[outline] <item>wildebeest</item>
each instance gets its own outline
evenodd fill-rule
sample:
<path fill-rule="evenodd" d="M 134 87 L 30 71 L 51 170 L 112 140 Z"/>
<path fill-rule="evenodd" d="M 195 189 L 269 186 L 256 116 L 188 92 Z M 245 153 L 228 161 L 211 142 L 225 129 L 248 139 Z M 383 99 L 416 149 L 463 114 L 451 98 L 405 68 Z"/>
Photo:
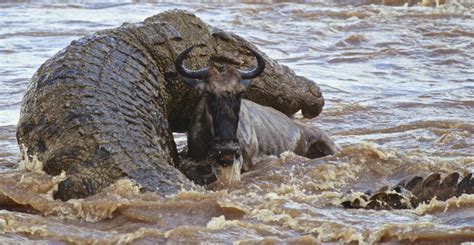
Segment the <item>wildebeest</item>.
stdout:
<path fill-rule="evenodd" d="M 291 119 L 279 111 L 242 99 L 246 89 L 251 83 L 251 79 L 257 77 L 264 71 L 265 63 L 262 56 L 254 50 L 250 49 L 257 59 L 257 67 L 250 71 L 242 71 L 231 66 L 221 72 L 212 67 L 194 71 L 187 70 L 182 64 L 185 57 L 195 46 L 188 48 L 178 55 L 175 62 L 176 69 L 180 75 L 186 78 L 189 85 L 198 90 L 202 97 L 191 118 L 187 136 L 188 142 L 187 158 L 197 161 L 212 159 L 211 169 L 216 166 L 229 166 L 236 163 L 235 159 L 242 157 L 243 162 L 242 171 L 249 170 L 255 159 L 265 155 L 278 155 L 286 151 L 292 151 L 297 154 L 311 158 L 321 157 L 335 153 L 337 149 L 336 145 L 327 135 L 317 128 Z M 208 181 L 203 179 L 201 174 L 186 174 L 198 184 L 204 184 Z"/>

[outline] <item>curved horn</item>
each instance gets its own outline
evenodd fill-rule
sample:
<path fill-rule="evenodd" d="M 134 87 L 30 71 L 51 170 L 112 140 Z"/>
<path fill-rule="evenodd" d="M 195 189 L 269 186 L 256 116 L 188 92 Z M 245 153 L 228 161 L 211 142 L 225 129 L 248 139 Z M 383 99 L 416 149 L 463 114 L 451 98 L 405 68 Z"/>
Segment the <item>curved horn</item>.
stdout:
<path fill-rule="evenodd" d="M 260 75 L 264 71 L 265 67 L 265 63 L 264 59 L 261 55 L 251 48 L 248 49 L 253 53 L 257 60 L 257 66 L 255 69 L 248 71 L 243 71 L 239 70 L 240 74 L 242 79 L 252 79 Z"/>
<path fill-rule="evenodd" d="M 184 59 L 187 55 L 196 45 L 194 45 L 186 49 L 178 55 L 175 61 L 175 67 L 177 72 L 184 77 L 188 78 L 197 79 L 201 79 L 207 74 L 208 68 L 204 68 L 200 70 L 194 71 L 189 70 L 183 66 L 183 61 Z"/>

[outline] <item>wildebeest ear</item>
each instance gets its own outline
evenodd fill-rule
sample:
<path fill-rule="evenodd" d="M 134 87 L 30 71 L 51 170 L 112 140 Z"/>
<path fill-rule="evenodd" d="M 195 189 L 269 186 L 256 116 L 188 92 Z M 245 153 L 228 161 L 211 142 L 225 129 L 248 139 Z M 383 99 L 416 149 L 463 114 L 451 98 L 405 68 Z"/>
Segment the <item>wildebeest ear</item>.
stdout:
<path fill-rule="evenodd" d="M 247 87 L 251 84 L 252 80 L 248 79 L 248 81 L 246 78 L 245 80 L 241 80 L 240 83 L 246 87 Z"/>
<path fill-rule="evenodd" d="M 197 86 L 201 81 L 197 80 L 198 79 L 182 78 L 186 83 L 187 84 L 192 88 L 196 88 Z"/>

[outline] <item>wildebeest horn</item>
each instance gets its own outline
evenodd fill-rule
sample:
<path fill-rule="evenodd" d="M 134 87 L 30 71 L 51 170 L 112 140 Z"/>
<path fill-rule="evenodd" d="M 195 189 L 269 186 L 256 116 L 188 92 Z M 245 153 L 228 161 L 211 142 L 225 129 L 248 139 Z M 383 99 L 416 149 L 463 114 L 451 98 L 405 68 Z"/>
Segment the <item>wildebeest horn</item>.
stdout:
<path fill-rule="evenodd" d="M 262 56 L 254 50 L 250 48 L 248 49 L 253 53 L 257 60 L 257 66 L 255 69 L 248 71 L 243 71 L 239 70 L 240 74 L 242 79 L 252 79 L 258 76 L 264 71 L 265 67 L 265 62 Z"/>
<path fill-rule="evenodd" d="M 188 78 L 197 79 L 202 79 L 207 73 L 208 72 L 208 68 L 204 68 L 200 70 L 194 71 L 189 70 L 184 67 L 183 65 L 183 61 L 184 59 L 187 55 L 196 45 L 194 45 L 186 49 L 178 55 L 175 61 L 175 67 L 177 72 L 184 77 Z"/>

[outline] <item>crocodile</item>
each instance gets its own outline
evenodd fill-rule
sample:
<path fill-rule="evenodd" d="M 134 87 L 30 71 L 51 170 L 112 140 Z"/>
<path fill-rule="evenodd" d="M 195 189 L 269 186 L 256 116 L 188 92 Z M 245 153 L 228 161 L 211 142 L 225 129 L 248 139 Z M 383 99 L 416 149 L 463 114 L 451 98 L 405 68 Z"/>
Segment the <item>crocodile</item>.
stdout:
<path fill-rule="evenodd" d="M 233 65 L 245 68 L 255 65 L 254 56 L 249 50 L 254 50 L 262 56 L 266 64 L 265 70 L 248 88 L 245 98 L 265 106 L 272 107 L 289 116 L 301 110 L 304 117 L 313 118 L 321 112 L 324 102 L 320 88 L 311 80 L 297 75 L 289 68 L 268 57 L 255 46 L 238 35 L 210 26 L 193 14 L 182 10 L 171 10 L 152 16 L 139 23 L 125 23 L 120 27 L 99 31 L 76 40 L 42 64 L 30 81 L 22 102 L 19 122 L 17 126 L 17 140 L 24 154 L 23 159 L 30 160 L 36 156 L 43 164 L 43 170 L 50 175 L 58 175 L 66 171 L 67 178 L 59 184 L 58 189 L 54 194 L 54 198 L 64 200 L 87 197 L 100 191 L 118 179 L 125 177 L 133 179 L 146 191 L 154 191 L 163 195 L 173 194 L 183 189 L 192 188 L 193 184 L 178 170 L 180 163 L 172 132 L 186 132 L 192 114 L 200 98 L 198 93 L 186 85 L 186 81 L 178 74 L 174 65 L 175 58 L 180 51 L 192 45 L 206 45 L 192 54 L 186 66 L 192 68 L 211 66 L 218 68 Z"/>
<path fill-rule="evenodd" d="M 457 172 L 452 172 L 441 178 L 441 173 L 433 173 L 425 177 L 417 176 L 402 181 L 393 187 L 383 186 L 373 194 L 369 191 L 351 200 L 345 200 L 340 204 L 346 208 L 361 208 L 379 210 L 406 209 L 416 208 L 421 204 L 426 204 L 435 199 L 441 201 L 445 201 L 450 198 L 457 197 L 464 195 L 474 194 L 474 179 L 472 173 L 467 174 L 463 177 Z"/>

